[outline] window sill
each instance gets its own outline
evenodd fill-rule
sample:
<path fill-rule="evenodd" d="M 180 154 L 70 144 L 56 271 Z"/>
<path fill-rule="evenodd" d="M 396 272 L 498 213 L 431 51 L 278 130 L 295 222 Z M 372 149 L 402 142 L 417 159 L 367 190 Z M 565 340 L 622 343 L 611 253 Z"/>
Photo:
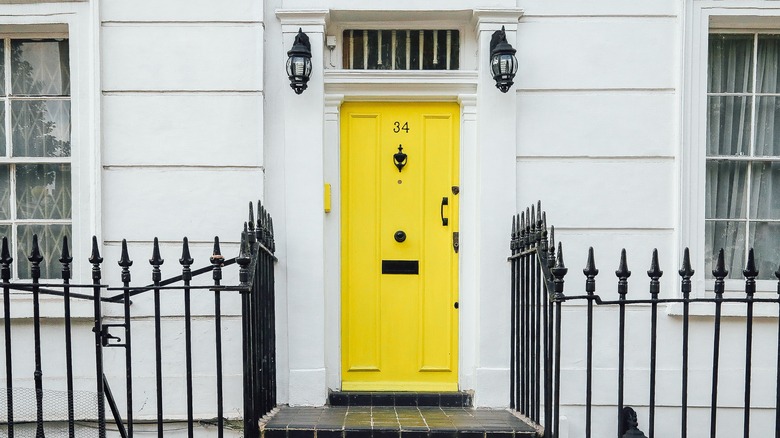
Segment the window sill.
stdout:
<path fill-rule="evenodd" d="M 778 304 L 774 303 L 759 302 L 754 304 L 753 312 L 755 318 L 778 318 Z M 722 318 L 746 318 L 746 303 L 723 303 L 721 312 Z M 689 315 L 699 317 L 715 317 L 715 307 L 714 303 L 691 303 L 689 307 Z M 671 303 L 667 308 L 667 315 L 675 317 L 683 317 L 683 303 Z M 776 295 L 770 295 L 767 293 L 757 293 L 755 298 L 776 298 Z"/>

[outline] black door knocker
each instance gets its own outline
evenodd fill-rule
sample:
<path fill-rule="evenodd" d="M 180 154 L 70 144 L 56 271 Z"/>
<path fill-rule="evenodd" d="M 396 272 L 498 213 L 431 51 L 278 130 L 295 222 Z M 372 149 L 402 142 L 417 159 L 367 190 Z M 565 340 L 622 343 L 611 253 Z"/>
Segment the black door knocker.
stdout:
<path fill-rule="evenodd" d="M 407 154 L 403 153 L 403 149 L 402 145 L 399 145 L 398 149 L 398 153 L 393 154 L 394 165 L 398 168 L 399 172 L 401 172 L 403 168 L 407 163 Z"/>

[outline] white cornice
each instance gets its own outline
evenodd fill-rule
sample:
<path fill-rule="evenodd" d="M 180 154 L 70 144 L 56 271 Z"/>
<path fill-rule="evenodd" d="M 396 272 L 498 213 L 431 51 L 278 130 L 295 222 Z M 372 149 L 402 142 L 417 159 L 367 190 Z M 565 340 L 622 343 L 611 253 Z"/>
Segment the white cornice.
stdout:
<path fill-rule="evenodd" d="M 503 26 L 516 26 L 524 12 L 522 8 L 481 8 L 473 10 L 472 17 L 472 21 L 477 31 L 491 31 L 500 29 Z"/>
<path fill-rule="evenodd" d="M 343 95 L 348 99 L 374 98 L 381 95 L 383 99 L 390 99 L 397 98 L 403 100 L 412 97 L 416 99 L 447 100 L 455 100 L 459 95 L 476 93 L 478 78 L 477 71 L 422 71 L 348 70 L 325 70 L 324 75 L 324 82 L 326 94 L 336 94 Z"/>
<path fill-rule="evenodd" d="M 329 10 L 325 9 L 278 9 L 274 12 L 282 25 L 283 32 L 295 32 L 299 28 L 308 28 L 323 29 L 328 19 L 329 14 Z M 304 29 L 304 31 L 311 31 L 312 29 Z"/>

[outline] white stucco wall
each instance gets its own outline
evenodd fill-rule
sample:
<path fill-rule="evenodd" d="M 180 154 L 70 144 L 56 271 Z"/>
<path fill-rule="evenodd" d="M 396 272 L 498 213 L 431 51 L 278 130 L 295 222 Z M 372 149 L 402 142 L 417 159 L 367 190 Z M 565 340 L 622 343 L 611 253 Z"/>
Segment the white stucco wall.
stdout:
<path fill-rule="evenodd" d="M 564 242 L 570 272 L 566 291 L 580 291 L 587 248 L 593 245 L 600 270 L 599 293 L 614 298 L 617 284 L 611 273 L 623 246 L 629 251 L 632 295 L 647 293 L 645 274 L 653 247 L 661 254 L 662 296 L 676 297 L 681 247 L 698 241 L 682 234 L 697 213 L 685 188 L 690 145 L 704 138 L 696 136 L 694 104 L 691 48 L 706 29 L 700 8 L 742 6 L 732 14 L 773 14 L 768 1 L 724 2 L 669 0 L 494 0 L 478 3 L 464 0 L 398 1 L 391 5 L 347 0 L 167 0 L 91 0 L 66 7 L 61 4 L 0 4 L 0 20 L 30 24 L 18 16 L 82 8 L 68 23 L 82 71 L 94 71 L 78 99 L 93 123 L 82 130 L 93 133 L 86 156 L 95 174 L 81 203 L 76 238 L 98 234 L 106 262 L 105 278 L 117 282 L 120 239 L 128 238 L 137 281 L 149 282 L 150 241 L 161 238 L 164 277 L 177 274 L 181 238 L 188 235 L 196 266 L 206 265 L 214 235 L 221 236 L 224 255 L 235 255 L 247 201 L 262 198 L 275 220 L 277 263 L 278 397 L 282 404 L 323 405 L 328 390 L 340 388 L 339 104 L 351 100 L 448 100 L 461 104 L 460 388 L 474 391 L 478 406 L 505 407 L 509 401 L 509 332 L 508 239 L 511 214 L 541 199 L 559 241 Z M 324 38 L 363 23 L 392 25 L 402 18 L 420 28 L 452 26 L 462 29 L 461 71 L 446 76 L 378 75 L 339 71 L 340 45 L 331 54 L 323 45 Z M 598 388 L 594 437 L 608 434 L 613 424 L 616 340 L 613 310 L 599 313 Z M 661 400 L 668 407 L 679 400 L 679 308 L 662 308 L 659 330 L 669 350 L 659 357 Z M 629 328 L 633 346 L 627 377 L 631 393 L 625 400 L 645 415 L 648 315 L 645 308 L 630 314 Z M 583 380 L 582 344 L 573 339 L 564 342 L 563 380 L 569 384 L 562 410 L 570 437 L 578 437 L 584 423 L 583 393 L 576 385 Z M 490 34 L 504 25 L 520 64 L 514 87 L 505 95 L 497 91 L 486 69 Z M 291 91 L 283 66 L 295 32 L 301 26 L 312 40 L 314 68 L 309 88 L 299 97 Z M 181 297 L 173 296 L 164 300 L 165 325 L 175 334 L 166 338 L 166 384 L 172 394 L 182 394 Z M 707 387 L 711 317 L 701 316 L 692 323 L 692 332 L 704 342 L 692 350 L 692 387 Z M 204 359 L 199 362 L 199 385 L 210 386 L 210 300 L 196 302 L 196 329 Z M 140 417 L 153 418 L 152 369 L 140 353 L 137 397 Z M 240 351 L 237 344 L 226 354 L 232 413 L 240 406 Z M 152 335 L 150 297 L 134 299 L 135 340 Z M 730 382 L 722 389 L 724 434 L 730 417 L 738 417 L 740 387 Z M 237 340 L 239 302 L 235 297 L 225 297 L 225 336 Z M 772 380 L 772 352 L 760 351 L 755 359 L 754 381 Z M 575 334 L 583 324 L 581 307 L 566 306 L 564 329 Z M 707 421 L 706 395 L 692 395 L 691 423 Z M 679 411 L 665 407 L 657 413 L 667 419 L 656 433 L 673 435 Z M 757 321 L 756 340 L 774 339 L 776 319 Z M 740 351 L 722 365 L 722 375 L 741 375 Z M 757 390 L 754 400 L 767 411 L 756 414 L 758 425 L 771 409 L 771 395 Z M 112 381 L 121 379 L 121 358 L 112 353 L 106 357 Z M 323 213 L 322 183 L 333 184 L 333 210 Z M 182 401 L 172 398 L 166 413 L 175 419 L 184 416 Z M 738 333 L 743 319 L 735 317 L 725 325 Z M 694 253 L 698 277 L 703 273 L 703 255 Z M 88 280 L 88 265 L 78 267 L 82 280 Z M 210 401 L 198 398 L 198 409 L 210 407 Z M 110 318 L 121 310 L 104 306 Z M 76 255 L 85 258 L 88 247 L 82 246 Z M 61 366 L 46 371 L 57 377 Z M 697 294 L 707 286 L 698 280 Z"/>

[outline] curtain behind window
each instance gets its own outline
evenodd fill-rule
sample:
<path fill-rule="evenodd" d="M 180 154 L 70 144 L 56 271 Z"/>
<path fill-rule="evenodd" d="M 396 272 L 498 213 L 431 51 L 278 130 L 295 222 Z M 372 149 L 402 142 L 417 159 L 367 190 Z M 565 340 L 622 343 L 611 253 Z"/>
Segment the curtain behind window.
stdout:
<path fill-rule="evenodd" d="M 761 279 L 772 279 L 780 261 L 780 223 L 770 221 L 780 219 L 780 163 L 768 161 L 766 157 L 780 157 L 780 97 L 771 95 L 780 93 L 780 68 L 780 35 L 759 35 L 756 56 L 753 60 L 755 35 L 711 35 L 709 51 L 708 96 L 708 112 L 705 232 L 709 267 L 713 267 L 719 249 L 723 247 L 730 278 L 741 278 L 748 246 L 755 249 Z"/>

